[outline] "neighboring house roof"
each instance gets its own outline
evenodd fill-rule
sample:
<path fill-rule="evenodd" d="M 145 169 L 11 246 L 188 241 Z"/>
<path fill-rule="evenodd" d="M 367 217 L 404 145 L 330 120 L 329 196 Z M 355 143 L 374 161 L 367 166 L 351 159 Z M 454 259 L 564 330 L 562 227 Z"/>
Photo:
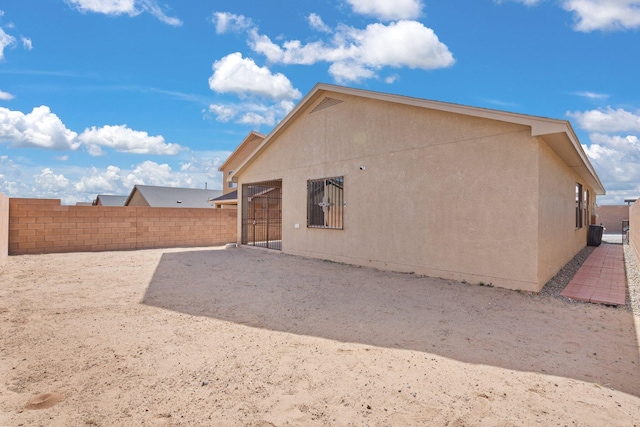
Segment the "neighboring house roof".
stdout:
<path fill-rule="evenodd" d="M 125 204 L 126 207 L 137 192 L 151 207 L 205 208 L 212 208 L 208 201 L 222 195 L 222 190 L 216 190 L 185 188 L 135 185 Z"/>
<path fill-rule="evenodd" d="M 330 98 L 330 94 L 353 96 L 453 113 L 528 126 L 531 128 L 531 135 L 541 137 L 555 153 L 599 195 L 605 194 L 605 189 L 589 160 L 571 126 L 568 121 L 461 105 L 357 89 L 319 83 L 311 90 L 289 114 L 269 133 L 255 150 L 235 170 L 227 180 L 232 181 L 237 181 L 237 176 L 274 140 L 311 105 L 317 101 L 323 99 L 314 109 L 319 109 L 342 101 L 338 99 Z"/>
<path fill-rule="evenodd" d="M 216 198 L 209 201 L 210 205 L 217 207 L 221 207 L 224 205 L 228 205 L 230 206 L 237 205 L 238 202 L 237 197 L 237 190 L 235 190 Z"/>
<path fill-rule="evenodd" d="M 127 195 L 98 195 L 96 198 L 95 205 L 112 206 L 124 206 L 126 201 L 128 197 Z"/>
<path fill-rule="evenodd" d="M 219 171 L 223 171 L 231 164 L 235 161 L 241 162 L 243 159 L 238 158 L 240 154 L 246 149 L 250 149 L 249 145 L 254 144 L 257 146 L 266 136 L 262 134 L 255 131 L 251 131 L 247 136 L 241 143 L 232 153 L 227 159 L 218 169 Z M 251 156 L 253 149 L 247 153 Z"/>
<path fill-rule="evenodd" d="M 211 202 L 215 202 L 231 200 L 236 200 L 237 198 L 237 190 L 234 190 L 234 191 L 210 200 Z"/>

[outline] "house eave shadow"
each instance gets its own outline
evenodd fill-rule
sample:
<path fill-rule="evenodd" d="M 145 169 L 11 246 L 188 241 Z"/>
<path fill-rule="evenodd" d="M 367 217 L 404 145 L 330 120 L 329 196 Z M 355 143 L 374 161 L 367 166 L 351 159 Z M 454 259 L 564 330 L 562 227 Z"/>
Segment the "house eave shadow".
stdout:
<path fill-rule="evenodd" d="M 177 252 L 163 254 L 141 303 L 196 316 L 203 316 L 269 330 L 388 348 L 411 350 L 434 354 L 464 362 L 527 372 L 536 372 L 604 385 L 640 397 L 640 358 L 633 314 L 623 310 L 583 304 L 570 305 L 557 300 L 521 294 L 513 291 L 463 284 L 458 282 L 362 268 L 291 256 L 276 252 L 237 248 L 238 249 Z M 621 331 L 610 331 L 608 324 L 624 324 Z M 525 357 L 512 357 L 516 346 Z"/>

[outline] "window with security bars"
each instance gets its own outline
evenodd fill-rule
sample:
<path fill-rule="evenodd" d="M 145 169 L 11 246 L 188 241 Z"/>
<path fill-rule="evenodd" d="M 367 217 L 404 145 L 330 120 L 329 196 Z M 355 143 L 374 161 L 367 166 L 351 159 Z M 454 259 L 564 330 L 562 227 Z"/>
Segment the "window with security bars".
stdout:
<path fill-rule="evenodd" d="M 312 228 L 343 229 L 343 193 L 344 177 L 334 177 L 307 181 L 307 227 Z"/>
<path fill-rule="evenodd" d="M 575 211 L 575 219 L 576 221 L 575 225 L 576 229 L 582 228 L 584 223 L 583 222 L 584 218 L 583 211 L 584 205 L 583 192 L 583 188 L 580 183 L 576 183 L 576 188 Z"/>

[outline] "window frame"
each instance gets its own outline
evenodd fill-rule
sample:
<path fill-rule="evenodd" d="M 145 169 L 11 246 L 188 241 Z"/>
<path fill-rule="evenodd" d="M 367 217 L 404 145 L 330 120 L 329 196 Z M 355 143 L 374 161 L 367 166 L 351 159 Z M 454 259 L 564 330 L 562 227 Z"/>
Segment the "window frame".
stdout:
<path fill-rule="evenodd" d="M 344 176 L 335 176 L 316 179 L 311 179 L 307 180 L 307 228 L 320 229 L 344 230 Z"/>
<path fill-rule="evenodd" d="M 583 228 L 584 224 L 584 207 L 583 209 L 584 202 L 583 198 L 584 196 L 583 187 L 581 183 L 576 182 L 575 187 L 575 228 L 579 229 Z"/>

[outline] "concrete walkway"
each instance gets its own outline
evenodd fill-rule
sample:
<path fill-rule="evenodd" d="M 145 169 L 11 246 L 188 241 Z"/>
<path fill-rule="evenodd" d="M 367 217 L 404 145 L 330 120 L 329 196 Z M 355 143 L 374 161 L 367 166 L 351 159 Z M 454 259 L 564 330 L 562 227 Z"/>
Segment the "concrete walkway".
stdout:
<path fill-rule="evenodd" d="M 604 243 L 595 249 L 583 264 L 567 286 L 560 294 L 565 297 L 587 302 L 611 305 L 624 305 L 626 297 L 626 282 L 623 245 Z"/>

